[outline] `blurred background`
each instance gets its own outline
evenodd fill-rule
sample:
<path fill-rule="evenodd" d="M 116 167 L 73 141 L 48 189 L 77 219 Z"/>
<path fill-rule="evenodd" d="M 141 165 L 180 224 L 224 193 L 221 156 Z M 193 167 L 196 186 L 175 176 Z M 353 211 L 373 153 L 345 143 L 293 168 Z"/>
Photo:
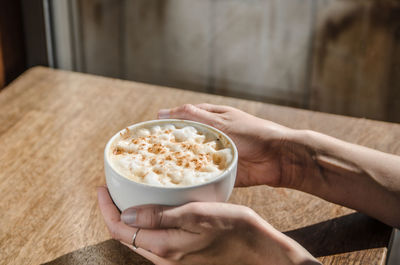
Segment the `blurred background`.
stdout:
<path fill-rule="evenodd" d="M 230 96 L 327 112 L 394 122 L 400 122 L 400 1 L 394 0 L 56 0 L 37 0 L 3 1 L 0 13 L 2 58 L 3 86 L 17 76 L 28 67 L 38 64 L 63 69 Z"/>
<path fill-rule="evenodd" d="M 0 0 L 0 90 L 30 67 L 38 65 L 99 75 L 241 98 L 326 112 L 400 123 L 400 1 L 396 0 L 19 0 L 12 1 Z M 391 264 L 400 264 L 398 256 L 400 241 L 398 236 L 390 255 Z"/>

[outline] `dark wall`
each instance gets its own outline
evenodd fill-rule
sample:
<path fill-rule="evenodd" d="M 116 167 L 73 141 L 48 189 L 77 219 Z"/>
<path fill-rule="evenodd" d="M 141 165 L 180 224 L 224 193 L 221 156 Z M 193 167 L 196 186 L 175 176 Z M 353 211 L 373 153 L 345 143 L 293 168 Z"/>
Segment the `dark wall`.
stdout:
<path fill-rule="evenodd" d="M 1 72 L 0 77 L 0 88 L 12 81 L 26 69 L 26 62 L 24 38 L 21 3 L 20 1 L 13 1 L 1 0 L 0 3 L 0 69 Z"/>

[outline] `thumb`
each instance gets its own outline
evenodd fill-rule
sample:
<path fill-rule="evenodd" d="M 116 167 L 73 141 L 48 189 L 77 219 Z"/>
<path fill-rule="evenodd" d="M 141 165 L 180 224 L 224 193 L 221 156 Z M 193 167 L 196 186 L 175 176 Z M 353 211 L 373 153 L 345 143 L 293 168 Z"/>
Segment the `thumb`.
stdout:
<path fill-rule="evenodd" d="M 200 224 L 208 223 L 211 227 L 218 228 L 229 227 L 233 225 L 238 221 L 243 222 L 247 222 L 258 218 L 256 213 L 248 207 L 226 203 L 210 202 L 192 202 L 184 205 L 175 207 L 155 205 L 149 205 L 134 207 L 125 210 L 121 215 L 121 220 L 129 226 L 151 229 L 182 228 L 186 231 L 194 233 L 200 233 L 205 226 Z"/>
<path fill-rule="evenodd" d="M 216 114 L 208 111 L 199 107 L 195 106 L 191 104 L 187 104 L 171 109 L 161 109 L 158 113 L 158 118 L 161 119 L 168 119 L 166 118 L 191 120 L 210 125 L 214 127 L 218 124 L 220 117 Z"/>
<path fill-rule="evenodd" d="M 129 208 L 122 212 L 121 216 L 121 220 L 126 224 L 130 226 L 150 229 L 169 228 L 178 228 L 180 225 L 180 220 L 181 220 L 179 211 L 174 207 L 155 205 L 143 205 L 145 206 L 140 206 Z"/>

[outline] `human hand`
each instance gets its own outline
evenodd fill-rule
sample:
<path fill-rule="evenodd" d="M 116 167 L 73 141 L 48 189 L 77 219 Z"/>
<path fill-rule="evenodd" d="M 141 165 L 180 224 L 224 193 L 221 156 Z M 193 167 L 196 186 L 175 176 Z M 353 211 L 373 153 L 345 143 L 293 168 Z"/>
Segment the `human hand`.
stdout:
<path fill-rule="evenodd" d="M 292 163 L 297 156 L 292 152 L 301 152 L 301 149 L 293 147 L 289 140 L 293 130 L 270 121 L 264 120 L 229 106 L 223 106 L 208 104 L 200 104 L 196 105 L 187 104 L 171 109 L 164 109 L 159 111 L 158 118 L 173 118 L 191 120 L 196 121 L 210 125 L 224 132 L 231 137 L 237 146 L 239 158 L 238 163 L 238 172 L 235 186 L 248 186 L 264 184 L 277 187 L 278 186 L 292 187 L 299 184 L 295 182 L 301 182 L 301 179 L 295 178 L 293 172 L 297 170 Z"/>
<path fill-rule="evenodd" d="M 300 264 L 321 264 L 297 243 L 288 237 L 276 230 L 253 211 L 247 207 L 223 203 L 191 203 L 178 207 L 173 207 L 149 205 L 130 208 L 120 214 L 110 198 L 107 188 L 98 187 L 98 199 L 100 208 L 108 228 L 113 238 L 120 241 L 139 254 L 156 264 L 170 265 L 185 264 Z M 132 238 L 139 227 L 140 229 L 135 240 L 135 244 L 138 248 L 134 249 L 132 245 Z"/>

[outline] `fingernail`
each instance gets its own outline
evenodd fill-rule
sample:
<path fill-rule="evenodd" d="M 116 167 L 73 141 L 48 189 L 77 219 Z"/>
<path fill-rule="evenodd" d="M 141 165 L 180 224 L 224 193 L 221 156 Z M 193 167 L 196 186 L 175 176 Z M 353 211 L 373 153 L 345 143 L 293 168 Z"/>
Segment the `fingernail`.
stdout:
<path fill-rule="evenodd" d="M 124 211 L 121 216 L 121 220 L 126 224 L 131 225 L 135 224 L 137 215 L 137 213 L 136 209 L 128 209 Z"/>
<path fill-rule="evenodd" d="M 166 119 L 170 117 L 170 110 L 168 109 L 160 109 L 158 113 L 158 118 L 161 119 Z"/>

